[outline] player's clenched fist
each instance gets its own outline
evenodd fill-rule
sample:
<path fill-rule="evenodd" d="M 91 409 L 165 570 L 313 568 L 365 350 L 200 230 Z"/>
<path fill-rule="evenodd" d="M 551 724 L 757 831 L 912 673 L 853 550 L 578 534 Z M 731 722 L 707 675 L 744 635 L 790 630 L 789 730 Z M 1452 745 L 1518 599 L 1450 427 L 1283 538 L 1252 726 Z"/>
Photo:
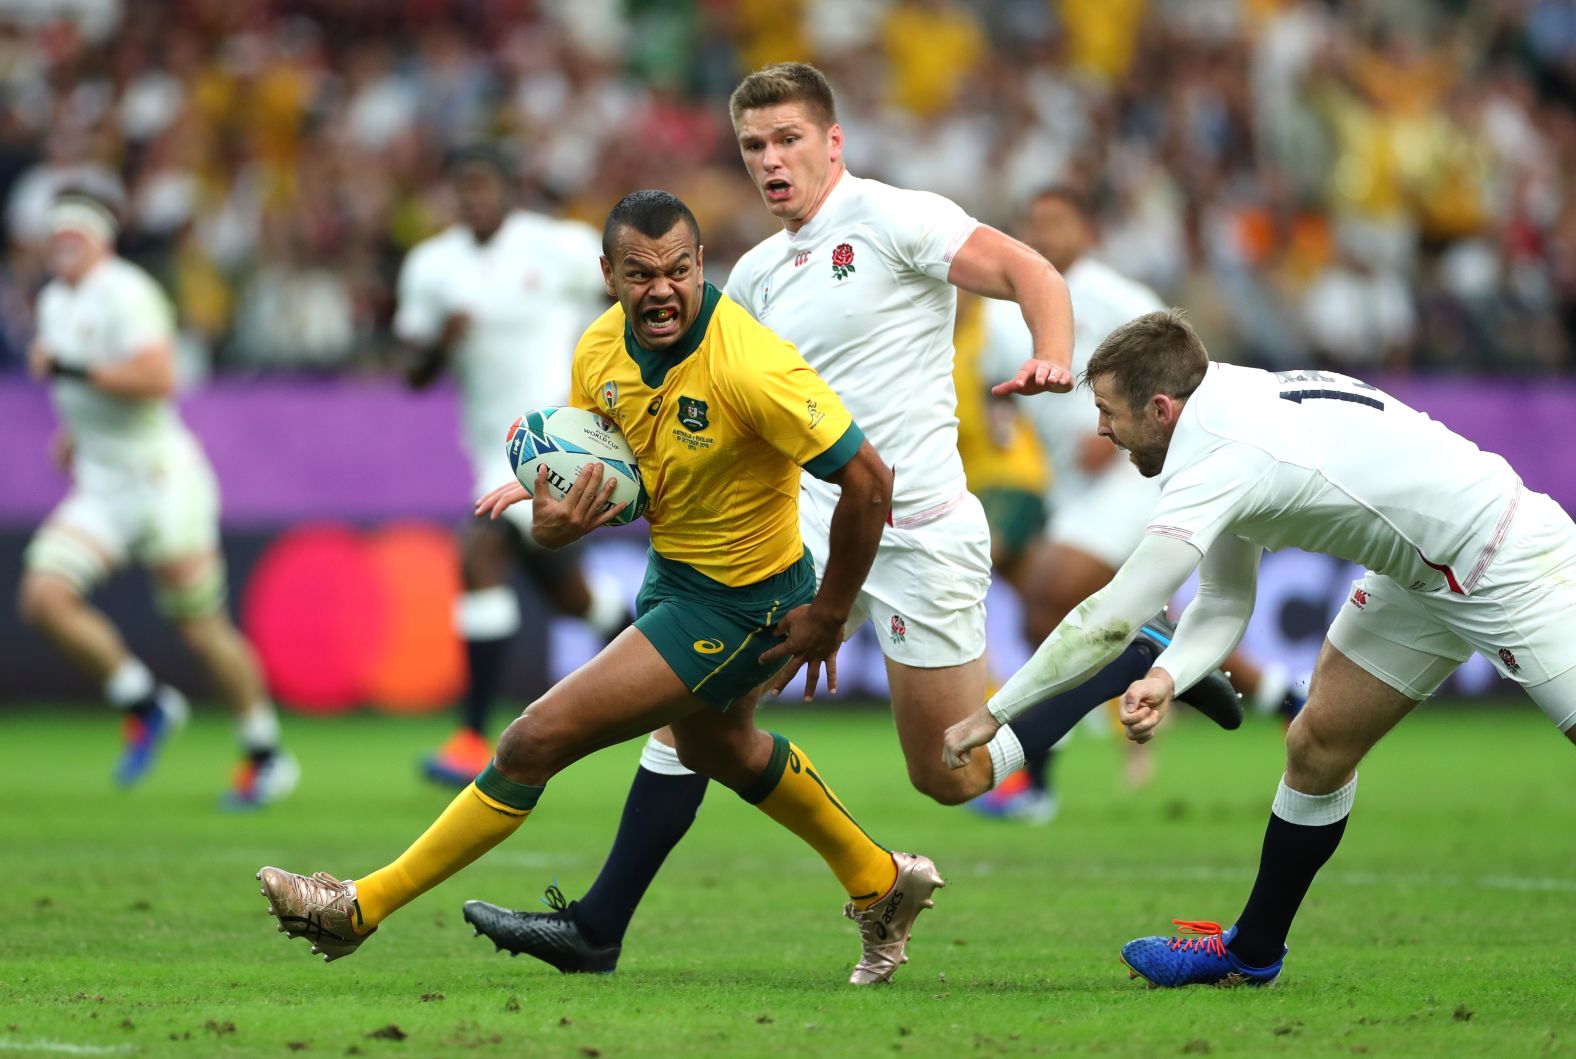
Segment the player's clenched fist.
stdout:
<path fill-rule="evenodd" d="M 1128 738 L 1138 743 L 1147 742 L 1153 737 L 1154 731 L 1164 717 L 1174 694 L 1174 684 L 1170 675 L 1161 669 L 1154 669 L 1143 678 L 1132 683 L 1124 694 L 1119 713 L 1121 722 L 1127 729 Z"/>
<path fill-rule="evenodd" d="M 970 752 L 973 748 L 989 743 L 1000 727 L 1000 723 L 982 706 L 978 711 L 948 728 L 944 735 L 943 761 L 949 768 L 956 769 L 963 767 L 970 759 Z"/>

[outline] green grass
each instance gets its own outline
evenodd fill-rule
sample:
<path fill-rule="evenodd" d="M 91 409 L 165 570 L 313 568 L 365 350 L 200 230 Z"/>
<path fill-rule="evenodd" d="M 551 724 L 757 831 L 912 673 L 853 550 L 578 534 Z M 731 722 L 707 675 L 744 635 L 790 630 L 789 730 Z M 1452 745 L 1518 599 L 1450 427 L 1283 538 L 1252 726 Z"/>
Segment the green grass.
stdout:
<path fill-rule="evenodd" d="M 858 946 L 835 882 L 811 852 L 719 787 L 637 916 L 618 975 L 566 978 L 533 961 L 498 956 L 459 920 L 459 903 L 472 895 L 529 907 L 554 876 L 571 896 L 589 883 L 611 838 L 636 751 L 632 745 L 598 754 L 554 782 L 533 819 L 501 849 L 397 915 L 354 957 L 326 966 L 274 931 L 252 875 L 264 863 L 354 876 L 386 862 L 441 809 L 446 797 L 414 779 L 414 758 L 443 735 L 443 721 L 362 717 L 290 724 L 287 733 L 307 772 L 301 791 L 274 811 L 236 817 L 214 808 L 232 760 L 227 728 L 209 713 L 186 732 L 145 787 L 127 795 L 112 790 L 113 721 L 98 712 L 0 714 L 0 1054 L 268 1055 L 821 1056 L 1161 1055 L 1571 1055 L 1576 1046 L 1571 906 L 1576 890 L 1576 776 L 1569 748 L 1524 700 L 1469 712 L 1431 708 L 1401 727 L 1366 763 L 1351 830 L 1296 923 L 1286 973 L 1275 989 L 1151 991 L 1129 982 L 1115 951 L 1128 937 L 1167 930 L 1171 917 L 1232 919 L 1247 894 L 1280 761 L 1279 731 L 1263 722 L 1227 737 L 1200 723 L 1176 723 L 1163 735 L 1156 782 L 1140 794 L 1121 789 L 1117 743 L 1087 738 L 1062 757 L 1063 815 L 1047 829 L 1015 829 L 935 806 L 908 790 L 887 714 L 878 711 L 782 712 L 770 720 L 804 745 L 860 820 L 883 842 L 932 854 L 952 883 L 919 924 L 909 963 L 891 987 L 855 991 L 843 983 Z M 402 1042 L 368 1036 L 393 1024 Z"/>

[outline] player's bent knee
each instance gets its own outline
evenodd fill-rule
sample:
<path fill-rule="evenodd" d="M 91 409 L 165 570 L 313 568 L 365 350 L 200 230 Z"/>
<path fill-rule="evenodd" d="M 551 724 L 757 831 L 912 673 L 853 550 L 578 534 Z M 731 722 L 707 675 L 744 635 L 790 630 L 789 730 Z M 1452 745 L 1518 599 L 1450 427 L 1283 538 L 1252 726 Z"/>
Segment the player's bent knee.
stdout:
<path fill-rule="evenodd" d="M 942 805 L 952 806 L 965 803 L 984 793 L 988 786 L 988 773 L 983 783 L 974 773 L 974 769 L 966 768 L 956 770 L 948 769 L 938 763 L 935 768 L 927 769 L 910 768 L 909 773 L 910 781 L 915 790 Z"/>
<path fill-rule="evenodd" d="M 1287 733 L 1286 740 L 1288 777 L 1302 783 L 1292 783 L 1293 788 L 1308 793 L 1327 793 L 1323 790 L 1310 790 L 1314 786 L 1334 790 L 1360 761 L 1362 752 L 1338 738 L 1331 739 L 1316 721 L 1302 714 L 1293 721 Z"/>
<path fill-rule="evenodd" d="M 48 626 L 66 609 L 81 599 L 80 591 L 66 579 L 52 575 L 28 574 L 23 577 L 18 594 L 18 614 L 23 623 L 35 629 Z"/>

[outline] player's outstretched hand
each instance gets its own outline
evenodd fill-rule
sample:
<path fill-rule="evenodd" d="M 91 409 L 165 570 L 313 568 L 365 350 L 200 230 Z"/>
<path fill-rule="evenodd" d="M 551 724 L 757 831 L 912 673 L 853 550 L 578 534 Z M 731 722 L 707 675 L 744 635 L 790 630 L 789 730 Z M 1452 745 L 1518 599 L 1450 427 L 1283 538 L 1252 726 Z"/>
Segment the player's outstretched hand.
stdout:
<path fill-rule="evenodd" d="M 984 706 L 979 710 L 948 728 L 944 734 L 943 762 L 950 769 L 960 769 L 969 762 L 972 749 L 987 744 L 1002 726 Z"/>
<path fill-rule="evenodd" d="M 997 396 L 1007 396 L 1012 394 L 1031 395 L 1043 393 L 1065 393 L 1071 391 L 1074 381 L 1069 367 L 1035 359 L 1028 359 L 1020 368 L 1013 378 L 992 387 L 990 392 Z"/>
<path fill-rule="evenodd" d="M 770 690 L 774 696 L 780 693 L 802 666 L 808 665 L 804 696 L 804 701 L 812 701 L 818 685 L 821 667 L 825 665 L 828 694 L 836 694 L 836 656 L 843 638 L 843 622 L 818 612 L 813 604 L 804 604 L 789 611 L 775 627 L 776 634 L 785 637 L 785 641 L 760 654 L 759 663 L 766 665 L 777 659 L 787 657 L 788 661 L 773 680 Z"/>
<path fill-rule="evenodd" d="M 1148 675 L 1132 683 L 1124 694 L 1119 713 L 1121 723 L 1126 727 L 1128 738 L 1137 743 L 1148 742 L 1165 716 L 1174 693 L 1174 681 L 1164 669 L 1152 669 Z"/>
<path fill-rule="evenodd" d="M 476 501 L 475 514 L 479 517 L 486 516 L 494 520 L 500 517 L 507 508 L 518 502 L 531 499 L 530 493 L 515 480 L 492 490 Z"/>
<path fill-rule="evenodd" d="M 623 503 L 613 504 L 610 500 L 618 482 L 611 476 L 604 478 L 605 466 L 600 462 L 592 462 L 582 467 L 570 489 L 561 502 L 551 496 L 547 480 L 548 472 L 545 464 L 539 467 L 532 494 L 533 508 L 532 535 L 538 544 L 551 549 L 562 548 L 610 522 L 620 514 L 627 505 Z"/>

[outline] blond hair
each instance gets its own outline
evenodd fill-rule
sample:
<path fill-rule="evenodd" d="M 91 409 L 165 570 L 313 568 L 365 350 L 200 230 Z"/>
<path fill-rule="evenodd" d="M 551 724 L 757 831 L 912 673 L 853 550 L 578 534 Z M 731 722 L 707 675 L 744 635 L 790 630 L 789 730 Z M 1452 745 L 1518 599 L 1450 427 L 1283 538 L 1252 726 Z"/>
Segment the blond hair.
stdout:
<path fill-rule="evenodd" d="M 794 102 L 805 103 L 824 127 L 829 127 L 836 122 L 835 100 L 829 83 L 821 71 L 808 63 L 787 62 L 768 65 L 745 77 L 731 95 L 729 105 L 732 122 L 737 125 L 744 111 Z"/>

